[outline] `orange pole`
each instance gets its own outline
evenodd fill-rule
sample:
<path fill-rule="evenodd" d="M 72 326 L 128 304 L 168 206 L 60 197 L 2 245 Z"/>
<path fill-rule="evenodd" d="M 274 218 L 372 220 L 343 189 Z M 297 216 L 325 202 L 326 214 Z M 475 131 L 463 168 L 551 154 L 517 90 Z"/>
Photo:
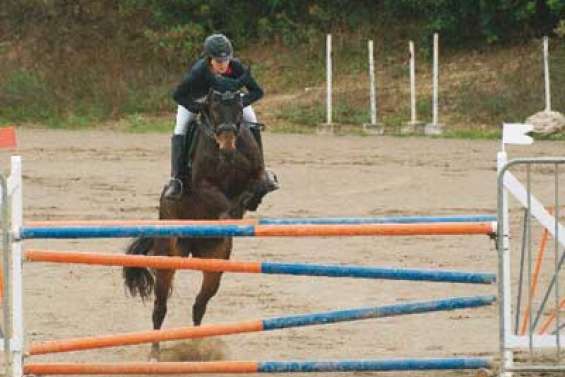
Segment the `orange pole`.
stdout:
<path fill-rule="evenodd" d="M 232 272 L 260 273 L 262 265 L 258 262 L 238 262 L 219 259 L 207 259 L 160 256 L 149 256 L 113 254 L 102 254 L 90 252 L 64 252 L 44 250 L 26 250 L 24 254 L 26 261 L 43 262 L 66 263 L 75 263 L 110 266 L 144 267 L 158 269 L 184 269 L 219 272 L 221 271 Z"/>
<path fill-rule="evenodd" d="M 494 227 L 492 223 L 482 222 L 477 222 L 473 223 L 429 223 L 407 224 L 358 224 L 350 225 L 346 224 L 332 225 L 259 225 L 255 226 L 255 235 L 258 236 L 398 236 L 421 235 L 453 235 L 476 234 L 490 234 L 494 232 Z"/>
<path fill-rule="evenodd" d="M 257 362 L 241 361 L 214 361 L 210 362 L 148 362 L 126 363 L 91 363 L 87 364 L 71 363 L 29 363 L 24 366 L 24 374 L 41 375 L 80 375 L 84 374 L 93 375 L 138 374 L 180 374 L 213 373 L 257 373 L 258 367 Z"/>
<path fill-rule="evenodd" d="M 547 330 L 548 326 L 549 327 L 556 317 L 556 310 L 554 309 L 550 315 L 544 322 L 541 326 L 539 331 L 539 335 L 543 335 Z M 559 309 L 561 309 L 565 308 L 565 299 L 562 299 L 562 300 L 559 305 Z"/>
<path fill-rule="evenodd" d="M 527 303 L 522 321 L 520 332 L 520 335 L 525 335 L 527 328 L 529 318 L 529 314 L 532 302 L 534 298 L 537 288 L 538 279 L 545 251 L 549 233 L 545 227 L 544 229 L 538 252 L 536 259 L 533 276 Z"/>
<path fill-rule="evenodd" d="M 129 345 L 165 341 L 185 339 L 190 339 L 241 333 L 263 331 L 263 326 L 262 321 L 258 320 L 230 324 L 205 325 L 193 327 L 185 327 L 173 329 L 147 331 L 103 336 L 77 338 L 64 340 L 56 340 L 48 341 L 32 344 L 27 355 L 37 355 L 50 353 L 65 352 Z"/>

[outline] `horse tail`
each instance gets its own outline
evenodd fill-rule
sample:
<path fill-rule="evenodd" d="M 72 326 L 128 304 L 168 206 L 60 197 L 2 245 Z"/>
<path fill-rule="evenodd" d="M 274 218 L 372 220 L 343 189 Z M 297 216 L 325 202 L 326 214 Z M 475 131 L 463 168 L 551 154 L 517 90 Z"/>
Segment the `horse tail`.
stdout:
<path fill-rule="evenodd" d="M 139 295 L 143 301 L 149 298 L 153 291 L 155 281 L 152 273 L 147 268 L 139 267 L 124 267 L 122 274 L 124 279 L 124 283 L 129 293 L 133 296 Z M 126 252 L 129 255 L 147 255 L 149 251 L 153 248 L 154 242 L 154 238 L 138 237 L 130 244 Z"/>

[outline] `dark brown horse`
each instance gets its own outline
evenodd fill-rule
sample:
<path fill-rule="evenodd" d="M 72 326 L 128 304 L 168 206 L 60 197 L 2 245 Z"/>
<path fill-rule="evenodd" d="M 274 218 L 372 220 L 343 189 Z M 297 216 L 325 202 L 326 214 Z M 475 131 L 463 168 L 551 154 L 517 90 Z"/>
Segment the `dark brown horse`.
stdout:
<path fill-rule="evenodd" d="M 159 212 L 159 219 L 241 219 L 247 210 L 256 210 L 263 196 L 276 188 L 272 186 L 266 176 L 260 139 L 255 137 L 249 125 L 242 122 L 242 107 L 240 92 L 228 92 L 222 93 L 211 90 L 204 103 L 196 129 L 195 146 L 188 150 L 193 150 L 192 167 L 192 182 L 184 187 L 190 187 L 178 201 L 167 200 L 161 193 Z M 126 254 L 172 256 L 229 259 L 232 249 L 232 237 L 207 239 L 201 238 L 146 238 L 142 237 L 133 241 Z M 155 297 L 152 320 L 154 329 L 160 329 L 167 311 L 167 300 L 172 291 L 174 270 L 153 270 L 126 267 L 123 272 L 126 287 L 132 295 L 140 295 L 142 299 L 148 299 L 154 291 Z M 208 302 L 217 292 L 222 274 L 217 272 L 203 272 L 202 285 L 193 305 L 192 318 L 194 325 L 200 325 Z M 152 344 L 151 358 L 159 358 L 159 343 Z"/>

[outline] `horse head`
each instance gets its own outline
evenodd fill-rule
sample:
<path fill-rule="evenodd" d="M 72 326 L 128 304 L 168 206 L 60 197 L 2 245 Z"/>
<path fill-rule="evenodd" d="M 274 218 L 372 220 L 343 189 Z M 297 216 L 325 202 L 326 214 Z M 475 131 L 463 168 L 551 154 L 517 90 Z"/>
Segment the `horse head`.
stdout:
<path fill-rule="evenodd" d="M 236 142 L 239 132 L 241 123 L 243 119 L 243 105 L 240 91 L 226 91 L 222 92 L 212 89 L 207 96 L 204 104 L 205 112 L 209 125 L 212 129 L 214 138 L 219 148 L 220 152 L 226 156 L 231 156 L 236 149 Z"/>

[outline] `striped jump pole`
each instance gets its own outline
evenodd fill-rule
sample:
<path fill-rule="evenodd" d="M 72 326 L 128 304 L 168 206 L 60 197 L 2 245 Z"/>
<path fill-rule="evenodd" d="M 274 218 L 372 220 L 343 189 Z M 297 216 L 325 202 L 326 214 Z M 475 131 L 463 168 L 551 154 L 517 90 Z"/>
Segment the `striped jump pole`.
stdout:
<path fill-rule="evenodd" d="M 25 227 L 63 226 L 67 227 L 74 226 L 134 225 L 188 225 L 207 224 L 211 225 L 215 224 L 234 225 L 278 225 L 301 224 L 401 224 L 428 223 L 454 223 L 477 222 L 496 222 L 496 215 L 480 214 L 475 215 L 411 216 L 391 216 L 369 217 L 324 217 L 302 218 L 298 217 L 278 218 L 266 218 L 235 220 L 133 220 L 129 221 L 119 220 L 79 220 L 71 221 L 67 220 L 33 221 L 29 221 L 25 223 Z"/>
<path fill-rule="evenodd" d="M 26 261 L 41 262 L 68 263 L 113 266 L 142 267 L 160 269 L 184 269 L 205 271 L 273 274 L 307 276 L 343 277 L 392 280 L 408 280 L 479 284 L 494 284 L 497 275 L 489 273 L 468 272 L 448 270 L 405 269 L 397 268 L 355 266 L 349 265 L 334 265 L 269 262 L 242 262 L 219 259 L 206 259 L 160 256 L 117 255 L 82 252 L 66 252 L 42 250 L 27 250 L 24 254 Z"/>
<path fill-rule="evenodd" d="M 226 324 L 215 324 L 163 330 L 159 330 L 102 336 L 49 341 L 33 344 L 28 351 L 28 355 L 36 355 L 59 352 L 66 352 L 155 342 L 209 337 L 214 336 L 253 332 L 267 331 L 281 329 L 369 319 L 441 311 L 447 311 L 485 306 L 493 304 L 496 300 L 496 296 L 476 296 L 474 297 L 457 297 L 439 300 L 397 304 L 374 307 L 277 317 L 263 320 L 258 320 Z"/>
<path fill-rule="evenodd" d="M 419 359 L 358 360 L 320 361 L 266 361 L 262 362 L 244 361 L 177 362 L 102 363 L 29 363 L 24 366 L 24 374 L 43 375 L 93 375 L 158 374 L 185 374 L 208 373 L 292 373 L 315 372 L 349 372 L 372 371 L 399 371 L 422 370 L 455 370 L 489 368 L 493 365 L 489 358 L 423 358 Z"/>
<path fill-rule="evenodd" d="M 465 222 L 437 223 L 388 224 L 280 224 L 274 225 L 228 224 L 150 225 L 144 224 L 122 225 L 78 226 L 38 226 L 34 227 L 26 226 L 20 228 L 18 234 L 15 234 L 16 239 L 61 239 L 84 238 L 126 238 L 142 236 L 147 237 L 298 237 L 329 236 L 405 236 L 428 235 L 462 235 L 481 234 L 488 235 L 496 232 L 496 222 Z"/>
<path fill-rule="evenodd" d="M 372 217 L 325 217 L 303 218 L 261 218 L 258 223 L 262 225 L 315 224 L 405 224 L 428 223 L 457 223 L 480 222 L 496 222 L 496 215 L 478 214 L 480 215 L 466 215 L 444 216 L 394 216 Z"/>

